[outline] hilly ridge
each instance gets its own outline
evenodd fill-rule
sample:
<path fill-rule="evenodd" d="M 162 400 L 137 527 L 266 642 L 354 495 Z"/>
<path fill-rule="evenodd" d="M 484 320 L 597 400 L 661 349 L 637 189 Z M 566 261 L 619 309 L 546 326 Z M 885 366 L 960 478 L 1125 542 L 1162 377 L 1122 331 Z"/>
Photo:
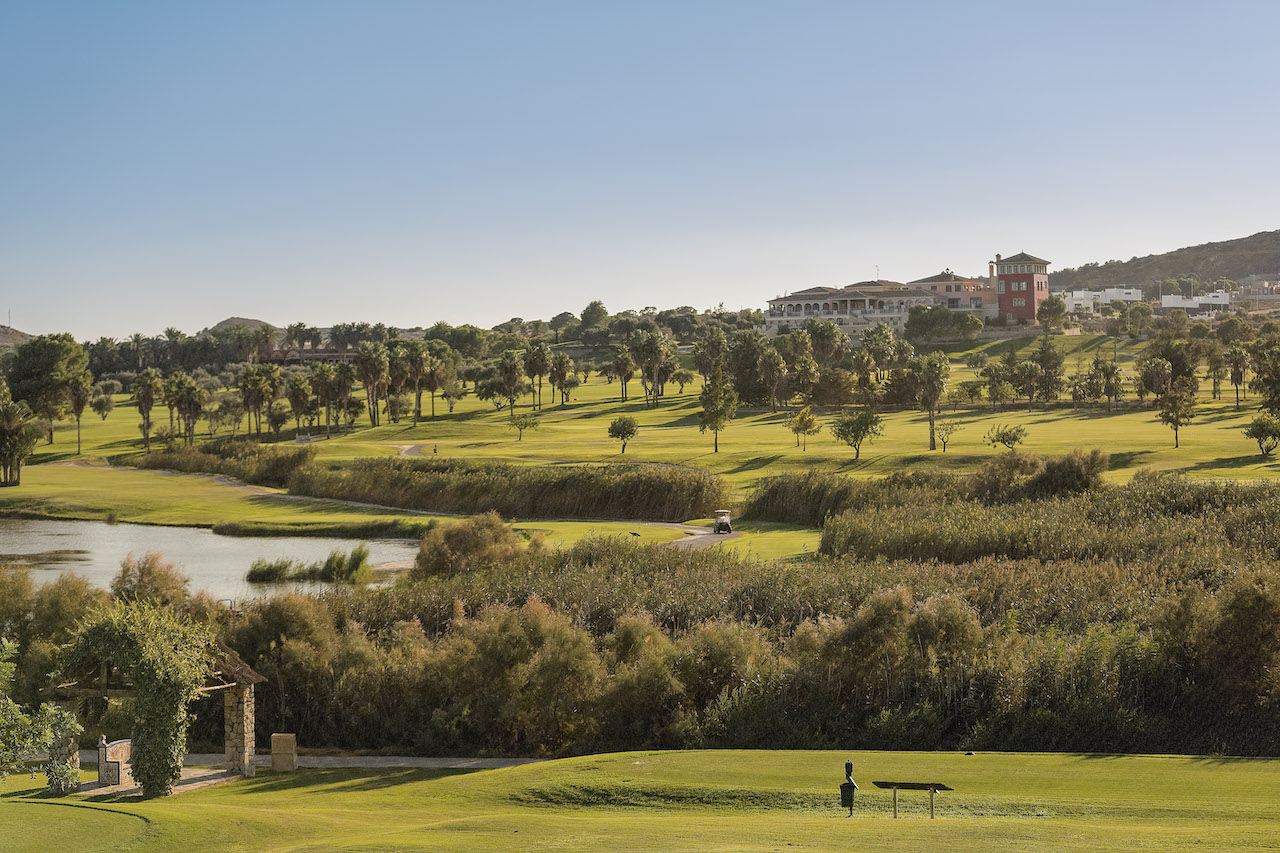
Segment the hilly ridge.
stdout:
<path fill-rule="evenodd" d="M 4 347 L 17 346 L 31 339 L 34 336 L 5 325 L 0 324 L 0 347 Z"/>
<path fill-rule="evenodd" d="M 1103 263 L 1091 263 L 1050 273 L 1049 281 L 1052 290 L 1070 290 L 1129 285 L 1137 286 L 1192 276 L 1205 281 L 1224 279 L 1236 281 L 1255 275 L 1280 278 L 1280 230 L 1258 232 L 1248 237 L 1187 247 L 1165 253 L 1133 258 L 1125 262 L 1114 260 Z"/>

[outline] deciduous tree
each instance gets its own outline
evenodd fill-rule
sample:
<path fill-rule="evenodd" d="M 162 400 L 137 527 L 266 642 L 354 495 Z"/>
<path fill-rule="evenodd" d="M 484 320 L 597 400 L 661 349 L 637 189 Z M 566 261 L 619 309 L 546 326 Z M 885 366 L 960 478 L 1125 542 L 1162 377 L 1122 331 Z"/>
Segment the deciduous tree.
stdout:
<path fill-rule="evenodd" d="M 1173 430 L 1175 438 L 1175 448 L 1179 447 L 1179 430 L 1190 423 L 1195 416 L 1196 400 L 1195 382 L 1187 377 L 1178 377 L 1160 401 L 1160 411 L 1158 416 L 1161 422 Z"/>
<path fill-rule="evenodd" d="M 626 444 L 638 434 L 638 426 L 636 420 L 629 416 L 619 416 L 610 423 L 608 430 L 608 437 L 621 442 L 621 453 L 625 455 Z"/>
<path fill-rule="evenodd" d="M 836 418 L 830 429 L 836 439 L 855 449 L 855 460 L 860 459 L 860 449 L 863 443 L 871 441 L 883 434 L 883 421 L 879 415 L 870 411 L 861 411 L 854 413 L 845 413 Z"/>

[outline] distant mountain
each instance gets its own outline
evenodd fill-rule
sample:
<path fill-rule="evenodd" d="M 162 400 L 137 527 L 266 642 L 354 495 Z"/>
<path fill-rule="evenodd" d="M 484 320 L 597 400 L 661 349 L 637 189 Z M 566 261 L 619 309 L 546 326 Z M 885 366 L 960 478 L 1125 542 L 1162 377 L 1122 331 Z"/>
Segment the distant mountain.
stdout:
<path fill-rule="evenodd" d="M 1239 281 L 1253 275 L 1280 278 L 1280 230 L 1261 232 L 1245 238 L 1204 244 L 1180 249 L 1162 254 L 1134 258 L 1126 262 L 1114 260 L 1103 263 L 1091 263 L 1050 273 L 1049 282 L 1051 290 L 1074 290 L 1126 285 L 1139 286 L 1166 280 L 1194 276 L 1204 281 L 1223 279 Z"/>
<path fill-rule="evenodd" d="M 225 330 L 241 325 L 248 329 L 253 330 L 261 327 L 265 327 L 274 331 L 278 328 L 265 321 L 250 318 L 232 317 L 224 320 L 209 328 L 205 329 L 198 333 L 197 337 L 204 337 L 212 333 Z"/>
<path fill-rule="evenodd" d="M 34 336 L 5 325 L 0 325 L 0 347 L 17 346 L 31 339 Z"/>

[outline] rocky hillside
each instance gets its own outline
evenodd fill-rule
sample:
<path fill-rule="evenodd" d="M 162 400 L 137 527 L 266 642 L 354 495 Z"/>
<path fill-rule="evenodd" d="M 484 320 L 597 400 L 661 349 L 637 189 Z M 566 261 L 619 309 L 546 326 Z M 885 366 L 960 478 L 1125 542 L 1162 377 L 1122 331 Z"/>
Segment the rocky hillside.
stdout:
<path fill-rule="evenodd" d="M 1253 274 L 1280 278 L 1280 230 L 1257 233 L 1249 237 L 1188 247 L 1161 254 L 1134 258 L 1126 262 L 1115 261 L 1085 264 L 1078 268 L 1068 268 L 1049 274 L 1050 289 L 1058 290 L 1095 289 L 1108 286 L 1139 285 L 1192 276 L 1208 282 L 1223 278 L 1237 282 Z"/>
<path fill-rule="evenodd" d="M 232 317 L 224 320 L 207 329 L 202 330 L 197 336 L 203 337 L 213 332 L 232 328 L 238 325 L 244 326 L 246 329 L 253 330 L 261 327 L 265 327 L 274 331 L 276 327 L 269 323 L 258 319 L 236 317 Z"/>
<path fill-rule="evenodd" d="M 20 331 L 8 326 L 0 324 L 0 347 L 4 347 L 17 346 L 32 338 L 32 335 Z"/>

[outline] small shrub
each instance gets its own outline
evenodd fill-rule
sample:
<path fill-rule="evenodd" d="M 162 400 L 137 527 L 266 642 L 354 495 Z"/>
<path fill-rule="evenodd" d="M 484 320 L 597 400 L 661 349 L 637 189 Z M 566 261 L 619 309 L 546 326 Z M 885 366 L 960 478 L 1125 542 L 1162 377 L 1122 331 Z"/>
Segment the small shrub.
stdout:
<path fill-rule="evenodd" d="M 287 558 L 268 560 L 260 558 L 254 561 L 246 576 L 246 580 L 250 583 L 274 583 L 286 581 L 301 567 L 298 563 Z"/>
<path fill-rule="evenodd" d="M 121 562 L 121 570 L 111 581 L 110 590 L 113 597 L 125 602 L 148 601 L 169 606 L 181 604 L 187 600 L 189 579 L 177 571 L 175 564 L 164 561 L 162 554 L 148 551 L 141 557 L 136 557 L 132 552 Z"/>
<path fill-rule="evenodd" d="M 423 537 L 411 576 L 418 579 L 441 575 L 452 575 L 484 567 L 513 562 L 521 557 L 524 552 L 523 541 L 510 526 L 504 524 L 498 513 L 490 512 L 456 522 L 437 525 Z"/>

